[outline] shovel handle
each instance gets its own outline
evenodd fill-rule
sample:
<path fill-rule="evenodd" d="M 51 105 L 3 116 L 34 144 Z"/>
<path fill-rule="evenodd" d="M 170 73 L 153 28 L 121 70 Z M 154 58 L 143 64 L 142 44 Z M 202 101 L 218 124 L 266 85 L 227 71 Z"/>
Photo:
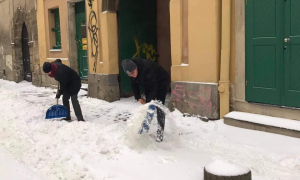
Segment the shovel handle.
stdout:
<path fill-rule="evenodd" d="M 57 94 L 59 91 L 60 84 L 58 82 Z M 58 100 L 60 99 L 56 99 L 57 101 L 57 106 L 58 104 Z"/>

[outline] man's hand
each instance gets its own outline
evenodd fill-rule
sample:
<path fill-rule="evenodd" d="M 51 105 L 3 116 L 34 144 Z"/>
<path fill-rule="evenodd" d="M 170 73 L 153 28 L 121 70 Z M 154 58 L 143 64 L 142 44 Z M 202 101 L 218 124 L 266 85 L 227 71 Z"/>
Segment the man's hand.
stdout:
<path fill-rule="evenodd" d="M 146 103 L 145 99 L 138 99 L 138 101 L 142 104 L 146 104 Z"/>
<path fill-rule="evenodd" d="M 59 93 L 56 94 L 56 99 L 60 99 L 61 94 Z"/>

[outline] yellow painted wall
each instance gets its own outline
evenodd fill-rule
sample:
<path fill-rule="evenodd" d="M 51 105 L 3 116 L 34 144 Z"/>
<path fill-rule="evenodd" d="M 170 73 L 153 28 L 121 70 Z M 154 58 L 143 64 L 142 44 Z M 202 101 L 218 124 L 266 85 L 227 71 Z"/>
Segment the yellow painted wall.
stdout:
<path fill-rule="evenodd" d="M 117 17 L 116 12 L 102 12 L 102 0 L 96 0 L 92 2 L 92 7 L 89 6 L 87 0 L 86 3 L 87 25 L 88 29 L 88 49 L 89 65 L 89 69 L 90 73 L 103 74 L 119 74 L 119 67 L 118 62 L 119 58 L 118 45 Z M 96 25 L 97 29 L 95 32 L 95 28 L 91 31 L 92 27 L 91 25 Z M 97 57 L 93 57 L 93 54 L 97 54 Z M 92 38 L 96 36 L 96 41 Z M 97 19 L 97 21 L 94 20 Z"/>
<path fill-rule="evenodd" d="M 67 5 L 66 1 L 58 0 L 45 0 L 44 3 L 45 14 L 46 34 L 47 46 L 47 50 L 48 58 L 68 58 L 67 48 L 68 44 L 67 45 L 68 41 L 67 20 L 67 11 L 68 13 Z M 61 52 L 50 52 L 50 48 L 51 50 L 52 48 L 50 45 L 50 39 L 49 39 L 52 27 L 49 22 L 49 17 L 51 14 L 49 10 L 55 8 L 59 8 L 60 21 L 61 37 L 61 45 L 62 47 Z"/>
<path fill-rule="evenodd" d="M 68 54 L 67 50 L 68 44 L 67 18 L 67 5 L 66 1 L 56 0 L 38 0 L 37 3 L 37 11 L 38 33 L 39 43 L 40 63 L 41 61 L 40 66 L 42 66 L 44 62 L 48 61 L 53 61 L 57 58 L 61 58 L 63 63 L 69 65 L 68 58 Z M 57 52 L 51 52 L 52 47 L 50 45 L 50 39 L 49 39 L 51 31 L 52 25 L 51 26 L 51 21 L 49 21 L 49 16 L 50 14 L 49 9 L 53 9 L 54 8 L 59 8 L 60 17 L 61 35 L 61 39 L 62 47 L 61 51 Z"/>
<path fill-rule="evenodd" d="M 39 51 L 40 61 L 40 65 L 41 67 L 46 60 L 47 58 L 47 52 L 46 35 L 46 27 L 45 22 L 44 5 L 44 0 L 38 0 L 37 3 L 37 20 L 38 32 L 38 36 L 39 42 L 38 40 L 39 46 Z"/>
<path fill-rule="evenodd" d="M 117 14 L 114 12 L 101 12 L 102 8 L 102 0 L 96 0 L 92 2 L 92 9 L 89 5 L 87 0 L 86 2 L 87 28 L 88 44 L 89 73 L 106 74 L 119 74 L 119 67 L 118 62 L 119 58 L 118 45 L 117 18 Z M 60 57 L 63 61 L 63 63 L 69 65 L 68 56 L 68 43 L 67 18 L 67 14 L 68 10 L 66 1 L 58 0 L 38 0 L 37 16 L 38 26 L 39 43 L 40 61 L 41 61 L 40 65 L 42 66 L 44 62 L 48 61 L 52 61 Z M 59 8 L 60 16 L 61 36 L 62 48 L 60 52 L 51 52 L 50 40 L 49 38 L 51 31 L 51 21 L 48 20 L 50 14 L 49 9 L 58 8 Z M 93 21 L 91 25 L 97 24 L 97 29 L 96 34 L 94 34 L 89 30 L 90 21 L 89 20 L 92 14 L 91 12 L 92 10 L 95 14 L 96 19 L 91 18 L 97 21 Z M 97 42 L 91 40 L 93 35 L 96 37 Z M 94 53 L 97 52 L 97 58 L 92 57 L 92 53 L 96 54 Z M 94 48 L 99 47 L 96 49 Z"/>
<path fill-rule="evenodd" d="M 89 69 L 89 73 L 97 73 L 101 71 L 101 66 L 100 61 L 102 61 L 101 56 L 101 43 L 100 45 L 101 39 L 101 23 L 99 14 L 100 14 L 102 7 L 102 0 L 96 0 L 92 1 L 92 5 L 90 6 L 88 1 L 86 1 L 87 30 L 88 42 L 88 51 Z"/>
<path fill-rule="evenodd" d="M 118 63 L 119 59 L 118 42 L 117 20 L 117 14 L 113 12 L 107 12 L 107 11 L 101 13 L 101 17 L 102 25 L 101 29 L 103 50 L 103 68 L 102 68 L 100 73 L 111 74 L 119 74 L 119 67 Z"/>
<path fill-rule="evenodd" d="M 206 82 L 218 83 L 219 79 L 220 53 L 221 16 L 221 1 L 217 0 L 188 0 L 188 52 L 189 62 L 188 66 L 182 66 L 181 54 L 182 48 L 182 4 L 181 0 L 171 0 L 170 5 L 171 40 L 172 60 L 171 75 L 172 81 L 183 81 Z"/>

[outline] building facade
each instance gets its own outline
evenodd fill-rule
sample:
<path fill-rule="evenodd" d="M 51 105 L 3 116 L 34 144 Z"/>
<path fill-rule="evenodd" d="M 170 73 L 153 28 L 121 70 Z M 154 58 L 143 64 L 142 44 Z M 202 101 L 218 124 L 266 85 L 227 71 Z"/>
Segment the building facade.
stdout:
<path fill-rule="evenodd" d="M 298 94 L 299 84 L 297 47 L 298 25 L 297 1 L 283 1 L 277 0 L 270 4 L 266 1 L 218 0 L 150 0 L 146 1 L 134 0 L 28 0 L 6 0 L 0 2 L 2 16 L 9 14 L 9 18 L 0 18 L 2 40 L 0 44 L 0 78 L 11 80 L 18 82 L 25 79 L 31 72 L 31 78 L 34 84 L 44 86 L 57 86 L 56 82 L 41 71 L 42 64 L 59 58 L 66 64 L 77 71 L 82 79 L 89 84 L 88 95 L 97 98 L 112 102 L 132 95 L 129 78 L 123 71 L 120 65 L 122 60 L 134 57 L 148 58 L 163 66 L 169 73 L 171 78 L 170 95 L 171 105 L 183 112 L 192 115 L 198 115 L 212 119 L 219 119 L 232 110 L 299 120 L 299 107 Z M 30 59 L 29 66 L 25 59 L 28 55 Z"/>
<path fill-rule="evenodd" d="M 131 0 L 127 1 L 109 0 L 69 0 L 65 1 L 57 0 L 38 0 L 38 18 L 40 61 L 41 66 L 46 61 L 50 62 L 58 58 L 78 72 L 82 79 L 86 80 L 89 85 L 88 91 L 89 96 L 102 99 L 110 102 L 118 100 L 122 97 L 126 97 L 132 95 L 129 78 L 120 67 L 121 60 L 135 57 L 148 58 L 160 64 L 170 73 L 171 60 L 170 35 L 170 25 L 169 0 L 158 1 L 154 0 L 148 1 Z M 49 86 L 55 85 L 55 82 L 44 73 L 42 76 L 42 85 Z"/>
<path fill-rule="evenodd" d="M 176 0 L 170 0 L 172 64 L 171 70 L 172 78 L 172 102 L 183 112 L 193 113 L 213 119 L 221 118 L 230 111 L 238 111 L 296 120 L 300 120 L 299 111 L 299 77 L 298 65 L 300 61 L 298 54 L 298 39 L 299 15 L 298 10 L 299 6 L 297 1 L 261 1 L 221 0 L 204 1 L 190 0 L 186 1 Z"/>
<path fill-rule="evenodd" d="M 293 0 L 289 1 L 282 1 L 278 0 L 267 3 L 264 1 L 241 1 L 235 0 L 235 53 L 231 55 L 235 56 L 235 78 L 233 98 L 234 102 L 234 110 L 291 119 L 300 120 L 299 102 L 299 74 L 298 65 L 300 61 L 298 54 L 298 50 L 299 22 L 297 19 L 299 16 L 298 12 L 299 8 L 298 1 Z"/>
<path fill-rule="evenodd" d="M 4 0 L 0 2 L 1 14 L 0 23 L 0 39 L 1 37 L 0 46 L 0 78 L 5 79 L 12 81 L 19 82 L 23 80 L 30 81 L 35 85 L 40 86 L 41 84 L 41 77 L 39 61 L 38 36 L 37 31 L 36 11 L 37 9 L 36 4 L 36 0 Z"/>

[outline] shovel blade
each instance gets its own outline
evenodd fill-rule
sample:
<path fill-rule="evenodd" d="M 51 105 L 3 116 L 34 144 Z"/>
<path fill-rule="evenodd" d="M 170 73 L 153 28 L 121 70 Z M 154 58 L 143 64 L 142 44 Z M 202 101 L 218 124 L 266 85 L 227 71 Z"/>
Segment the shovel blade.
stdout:
<path fill-rule="evenodd" d="M 65 106 L 61 105 L 54 105 L 52 106 L 47 110 L 46 115 L 46 119 L 61 118 L 65 118 L 67 115 L 67 110 Z"/>

